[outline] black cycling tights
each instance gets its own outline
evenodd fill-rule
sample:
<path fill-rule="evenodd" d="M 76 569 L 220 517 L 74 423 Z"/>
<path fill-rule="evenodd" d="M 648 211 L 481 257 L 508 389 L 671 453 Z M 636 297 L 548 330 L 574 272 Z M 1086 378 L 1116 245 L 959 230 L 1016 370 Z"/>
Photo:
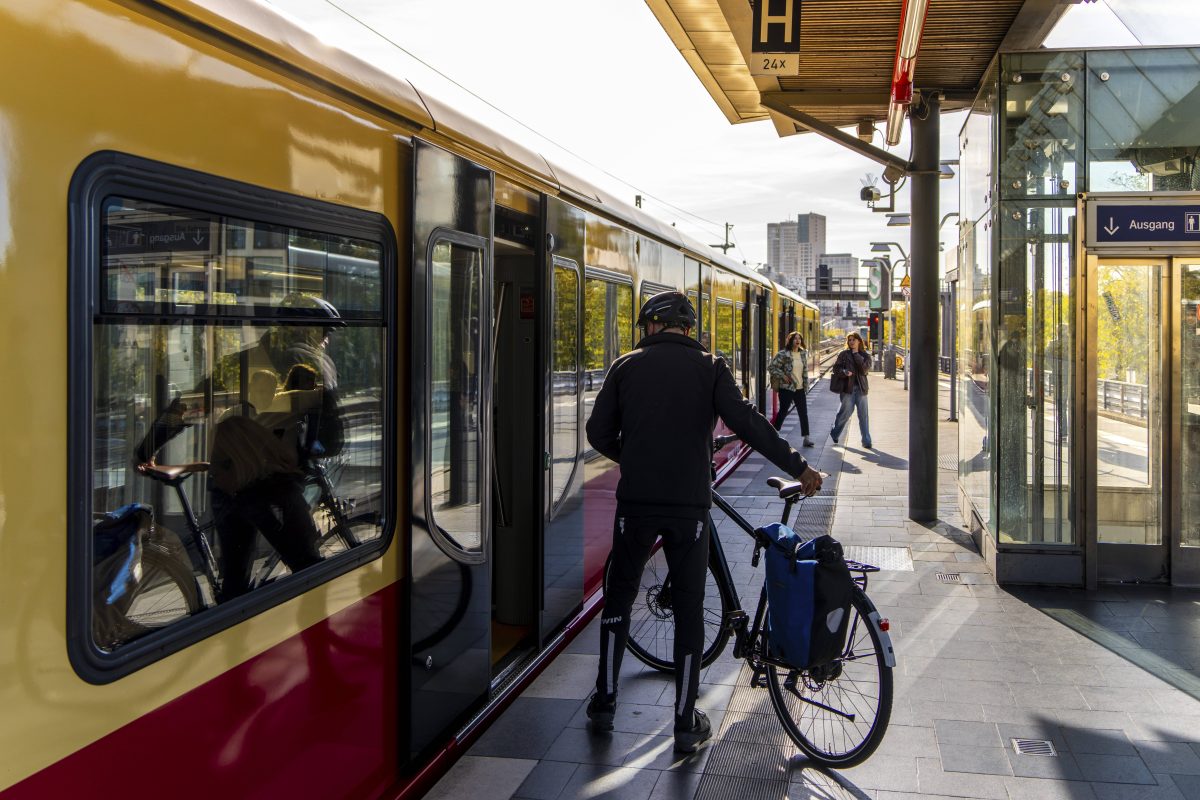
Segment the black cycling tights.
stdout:
<path fill-rule="evenodd" d="M 629 633 L 631 607 L 638 591 L 642 571 L 657 538 L 661 536 L 672 582 L 671 600 L 674 613 L 674 662 L 676 666 L 676 698 L 675 713 L 678 727 L 691 728 L 698 689 L 704 635 L 703 608 L 709 545 L 708 526 L 706 522 L 670 517 L 618 517 L 614 525 L 612 554 L 606 581 L 606 594 L 602 614 L 600 659 L 597 690 L 605 696 L 616 695 L 621 660 Z"/>

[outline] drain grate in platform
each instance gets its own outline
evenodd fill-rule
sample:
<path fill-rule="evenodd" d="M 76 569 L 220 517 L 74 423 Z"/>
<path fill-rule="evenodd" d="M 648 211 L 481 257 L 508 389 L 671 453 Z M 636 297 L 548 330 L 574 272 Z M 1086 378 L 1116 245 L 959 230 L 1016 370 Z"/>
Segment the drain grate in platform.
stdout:
<path fill-rule="evenodd" d="M 960 573 L 943 573 L 939 572 L 935 575 L 937 582 L 948 583 L 962 583 L 962 577 Z"/>
<path fill-rule="evenodd" d="M 1014 751 L 1020 755 L 1025 755 L 1049 757 L 1057 757 L 1052 741 L 1040 739 L 1012 738 L 1011 740 Z"/>
<path fill-rule="evenodd" d="M 847 545 L 843 547 L 845 559 L 876 566 L 883 570 L 904 571 L 915 571 L 910 551 L 907 547 L 892 547 Z"/>

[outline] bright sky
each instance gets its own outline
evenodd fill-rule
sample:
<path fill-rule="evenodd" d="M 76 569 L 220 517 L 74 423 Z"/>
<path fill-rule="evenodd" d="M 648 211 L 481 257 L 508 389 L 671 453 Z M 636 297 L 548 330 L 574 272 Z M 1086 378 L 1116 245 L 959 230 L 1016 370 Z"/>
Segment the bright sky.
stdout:
<path fill-rule="evenodd" d="M 266 0 L 305 24 L 330 44 L 413 81 L 463 108 L 480 109 L 479 101 L 429 75 L 413 56 L 510 116 L 483 107 L 479 113 L 502 132 L 550 155 L 560 146 L 594 166 L 604 187 L 631 203 L 637 193 L 645 196 L 644 209 L 708 243 L 721 243 L 724 223 L 734 224 L 732 255 L 754 266 L 766 260 L 766 224 L 811 211 L 827 216 L 827 251 L 870 257 L 870 241 L 895 240 L 908 247 L 908 228 L 885 228 L 886 216 L 868 211 L 858 197 L 863 174 L 881 172 L 877 164 L 810 133 L 780 139 L 769 122 L 729 125 L 642 0 L 523 0 L 517 3 L 470 0 Z M 1136 44 L 1138 40 L 1128 29 L 1151 25 L 1168 7 L 1175 16 L 1170 31 L 1198 30 L 1196 25 L 1179 26 L 1179 9 L 1178 3 L 1156 0 L 1106 0 L 1072 8 L 1048 44 L 1060 47 Z M 957 158 L 957 135 L 963 119 L 959 112 L 942 118 L 942 158 Z M 957 180 L 941 182 L 943 214 L 957 209 Z M 956 244 L 956 227 L 949 222 L 941 231 L 947 250 Z M 896 210 L 907 210 L 908 190 L 900 191 Z M 910 150 L 906 139 L 895 150 L 906 157 Z M 383 36 L 370 32 L 351 15 Z"/>

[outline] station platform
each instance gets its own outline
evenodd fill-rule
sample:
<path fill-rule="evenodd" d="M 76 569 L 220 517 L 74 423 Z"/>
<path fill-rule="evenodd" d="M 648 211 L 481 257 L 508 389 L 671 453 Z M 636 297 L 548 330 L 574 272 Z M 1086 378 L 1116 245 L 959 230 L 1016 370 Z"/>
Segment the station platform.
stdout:
<path fill-rule="evenodd" d="M 599 650 L 598 617 L 495 723 L 426 796 L 438 800 L 462 798 L 619 798 L 623 800 L 751 800 L 942 797 L 1026 800 L 1200 800 L 1200 591 L 1146 587 L 1110 588 L 1095 591 L 999 588 L 961 525 L 955 486 L 957 425 L 943 421 L 940 429 L 939 522 L 921 525 L 907 520 L 907 401 L 902 383 L 873 375 L 869 398 L 874 450 L 862 448 L 855 418 L 837 446 L 828 437 L 838 401 L 822 380 L 809 394 L 813 447 L 803 450 L 814 466 L 830 474 L 821 493 L 802 504 L 798 522 L 811 530 L 828 531 L 848 547 L 881 548 L 861 555 L 890 567 L 871 577 L 868 593 L 890 623 L 898 658 L 891 725 L 879 751 L 857 769 L 819 772 L 794 748 L 774 718 L 766 689 L 751 689 L 742 663 L 727 652 L 702 675 L 699 703 L 714 725 L 714 740 L 687 758 L 672 752 L 673 679 L 625 655 L 614 732 L 600 735 L 587 730 L 584 709 L 595 680 Z M 719 489 L 754 523 L 777 520 L 783 504 L 764 481 L 776 468 L 754 454 Z M 750 568 L 748 538 L 716 520 L 743 602 L 757 598 L 763 571 Z M 1020 755 L 1012 745 L 1015 738 L 1049 740 L 1056 756 Z M 798 446 L 801 433 L 793 415 L 783 431 Z M 941 419 L 948 417 L 948 385 L 943 382 Z"/>

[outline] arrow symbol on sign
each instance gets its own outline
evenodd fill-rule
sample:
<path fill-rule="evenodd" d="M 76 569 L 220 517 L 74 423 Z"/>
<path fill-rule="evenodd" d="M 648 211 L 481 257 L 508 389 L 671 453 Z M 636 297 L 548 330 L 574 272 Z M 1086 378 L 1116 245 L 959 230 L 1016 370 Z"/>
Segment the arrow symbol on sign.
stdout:
<path fill-rule="evenodd" d="M 198 245 L 204 241 L 204 237 L 203 233 L 198 232 L 193 235 L 193 242 Z"/>
<path fill-rule="evenodd" d="M 1119 227 L 1115 226 L 1114 219 L 1110 215 L 1109 225 L 1103 229 L 1111 236 L 1114 235 L 1119 231 Z"/>

